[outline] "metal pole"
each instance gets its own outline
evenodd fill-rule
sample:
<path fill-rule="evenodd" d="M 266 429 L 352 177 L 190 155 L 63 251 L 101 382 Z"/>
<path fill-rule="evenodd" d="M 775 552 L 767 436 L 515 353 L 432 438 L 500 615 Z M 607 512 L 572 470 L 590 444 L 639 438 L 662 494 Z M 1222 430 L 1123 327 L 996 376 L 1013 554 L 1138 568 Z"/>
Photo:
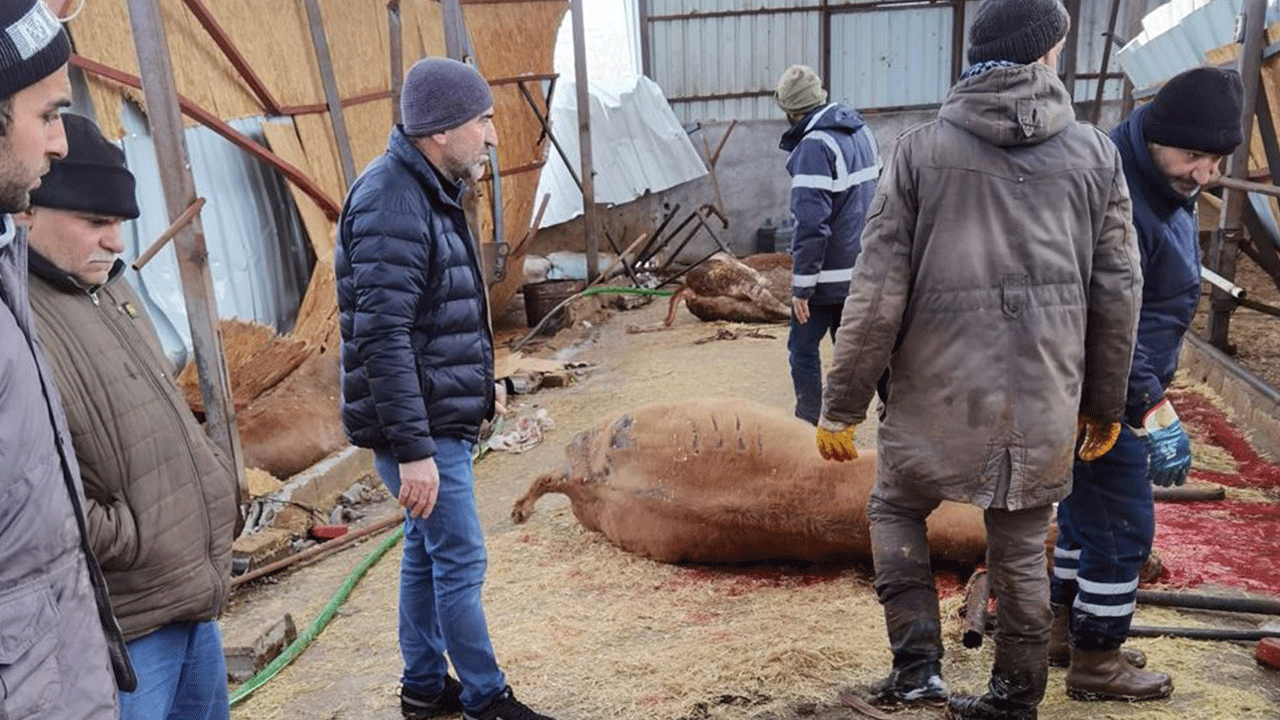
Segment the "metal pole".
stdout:
<path fill-rule="evenodd" d="M 1142 20 L 1145 14 L 1148 0 L 1127 0 L 1126 34 L 1130 41 L 1138 36 L 1142 31 Z M 1134 108 L 1134 101 L 1133 92 L 1135 88 L 1126 76 L 1124 83 L 1125 90 L 1122 101 L 1120 118 L 1127 118 Z"/>
<path fill-rule="evenodd" d="M 1247 178 L 1257 96 L 1260 90 L 1260 69 L 1266 29 L 1265 17 L 1267 0 L 1245 0 L 1243 16 L 1243 44 L 1240 49 L 1238 65 L 1244 87 L 1242 127 L 1245 140 L 1235 151 L 1229 161 L 1226 176 L 1239 180 Z M 1212 239 L 1207 266 L 1228 281 L 1234 281 L 1240 242 L 1243 236 L 1242 219 L 1247 193 L 1224 185 L 1219 227 Z M 1211 292 L 1211 301 L 1206 330 L 1207 340 L 1218 349 L 1231 354 L 1228 336 L 1230 316 L 1236 304 L 1230 295 L 1215 286 Z"/>
<path fill-rule="evenodd" d="M 176 235 L 175 245 L 195 358 L 210 436 L 228 456 L 237 478 L 240 503 L 248 502 L 248 492 L 227 367 L 217 326 L 218 315 L 201 221 L 197 213 Z M 140 68 L 148 121 L 156 148 L 167 211 L 171 222 L 176 221 L 197 199 L 186 147 L 168 46 L 158 0 L 128 0 L 130 22 Z"/>
<path fill-rule="evenodd" d="M 585 50 L 585 37 L 582 0 L 571 0 L 572 24 L 580 142 L 581 178 L 584 216 L 586 261 L 588 281 L 594 281 L 598 274 L 598 220 L 595 206 L 590 122 L 590 99 Z"/>
<path fill-rule="evenodd" d="M 466 29 L 461 7 L 460 0 L 442 0 L 441 4 L 442 12 L 442 22 L 447 56 L 465 63 L 470 52 Z"/>
<path fill-rule="evenodd" d="M 318 0 L 304 0 L 315 54 L 325 94 L 344 179 L 345 187 L 349 188 L 355 179 L 355 171 L 350 142 L 345 123 L 341 100 L 334 75 L 331 57 Z"/>
<path fill-rule="evenodd" d="M 403 77 L 403 56 L 401 11 L 400 6 L 401 0 L 391 0 L 387 3 L 389 34 L 389 73 L 392 95 L 393 124 L 401 124 L 400 101 Z"/>
<path fill-rule="evenodd" d="M 641 68 L 641 74 L 652 79 L 652 28 L 649 19 L 649 3 L 653 0 L 637 0 L 639 28 L 639 37 Z"/>
<path fill-rule="evenodd" d="M 1113 0 L 1111 7 L 1107 34 L 1105 40 L 1102 62 L 1096 89 L 1094 106 L 1092 110 L 1091 121 L 1095 126 L 1100 122 L 1105 88 L 1107 83 L 1106 77 L 1109 67 L 1112 47 L 1115 43 L 1115 30 L 1118 19 L 1119 9 L 1121 0 Z"/>
<path fill-rule="evenodd" d="M 1064 77 L 1064 83 L 1073 104 L 1076 99 L 1076 78 L 1078 70 L 1078 55 L 1080 14 L 1081 0 L 1066 0 L 1066 7 L 1070 20 L 1069 28 L 1065 41 L 1062 62 L 1065 68 Z"/>

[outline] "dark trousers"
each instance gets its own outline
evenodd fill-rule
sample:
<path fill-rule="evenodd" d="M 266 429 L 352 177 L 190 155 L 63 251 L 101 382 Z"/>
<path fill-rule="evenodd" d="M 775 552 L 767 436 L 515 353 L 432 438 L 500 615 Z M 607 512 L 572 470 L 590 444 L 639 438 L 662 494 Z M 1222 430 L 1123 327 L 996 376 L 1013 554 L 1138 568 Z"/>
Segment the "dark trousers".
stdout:
<path fill-rule="evenodd" d="M 1054 605 L 1070 607 L 1072 646 L 1088 651 L 1109 650 L 1120 646 L 1127 638 L 1135 606 L 1139 573 L 1151 550 L 1155 526 L 1152 487 L 1147 475 L 1147 451 L 1145 441 L 1125 425 L 1114 448 L 1093 463 L 1075 463 L 1072 494 L 1058 505 L 1058 531 L 1050 596 Z"/>
<path fill-rule="evenodd" d="M 796 398 L 795 416 L 815 426 L 820 418 L 822 403 L 822 370 L 819 349 L 823 337 L 829 335 L 833 341 L 840 324 L 843 304 L 809 304 L 810 317 L 807 323 L 801 324 L 792 316 L 788 341 L 791 374 Z"/>
<path fill-rule="evenodd" d="M 904 486 L 886 474 L 883 457 L 868 504 L 876 590 L 883 607 L 895 669 L 905 670 L 941 660 L 943 650 L 938 600 L 931 567 L 926 520 L 941 500 Z M 993 592 L 997 599 L 994 672 L 1005 678 L 1017 678 L 1016 687 L 1005 694 L 1031 708 L 1043 697 L 1047 675 L 1046 643 L 1052 619 L 1045 566 L 1045 544 L 1053 506 L 1045 506 L 1014 511 L 990 508 L 984 512 L 988 541 L 987 564 Z"/>

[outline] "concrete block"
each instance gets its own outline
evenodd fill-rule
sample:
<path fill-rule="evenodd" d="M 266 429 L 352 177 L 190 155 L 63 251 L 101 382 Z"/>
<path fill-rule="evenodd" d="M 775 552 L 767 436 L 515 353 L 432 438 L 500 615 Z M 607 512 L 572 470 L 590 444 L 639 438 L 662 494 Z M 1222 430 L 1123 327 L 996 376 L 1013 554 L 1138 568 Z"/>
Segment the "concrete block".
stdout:
<path fill-rule="evenodd" d="M 284 557 L 292 552 L 291 533 L 287 530 L 275 528 L 264 528 L 258 532 L 241 536 L 235 539 L 232 549 L 233 558 L 242 559 L 249 570 L 268 564 Z"/>
<path fill-rule="evenodd" d="M 246 627 L 231 635 L 224 636 L 224 653 L 226 660 L 228 679 L 233 682 L 242 683 L 250 679 L 282 653 L 297 637 L 296 627 L 290 614 L 286 614 L 266 627 Z"/>
<path fill-rule="evenodd" d="M 330 509 L 338 503 L 343 492 L 360 479 L 373 474 L 373 454 L 370 450 L 348 446 L 288 480 L 279 490 L 264 499 L 275 511 L 269 525 L 300 535 L 305 535 L 313 524 L 328 517 Z"/>

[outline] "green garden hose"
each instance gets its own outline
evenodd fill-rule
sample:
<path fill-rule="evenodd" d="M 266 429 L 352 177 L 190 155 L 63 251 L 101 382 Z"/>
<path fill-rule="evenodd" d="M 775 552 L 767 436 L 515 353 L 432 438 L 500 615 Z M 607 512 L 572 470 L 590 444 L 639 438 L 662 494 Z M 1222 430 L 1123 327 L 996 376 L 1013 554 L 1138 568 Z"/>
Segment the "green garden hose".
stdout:
<path fill-rule="evenodd" d="M 344 604 L 358 582 L 377 561 L 403 537 L 403 525 L 392 533 L 353 570 L 319 615 L 294 642 L 289 645 L 282 654 L 238 688 L 230 698 L 230 706 L 234 707 L 268 682 L 299 655 L 325 628 L 335 615 L 340 606 Z"/>

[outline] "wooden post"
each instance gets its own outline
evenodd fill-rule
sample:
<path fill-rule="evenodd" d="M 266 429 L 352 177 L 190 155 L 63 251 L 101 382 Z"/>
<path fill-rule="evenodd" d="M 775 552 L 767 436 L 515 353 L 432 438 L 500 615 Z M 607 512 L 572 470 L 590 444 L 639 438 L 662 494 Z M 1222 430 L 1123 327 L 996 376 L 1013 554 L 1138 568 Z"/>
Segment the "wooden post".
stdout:
<path fill-rule="evenodd" d="M 595 280 L 598 275 L 598 220 L 594 198 L 593 164 L 591 138 L 589 85 L 586 62 L 584 21 L 582 0 L 571 0 L 572 25 L 575 66 L 575 78 L 580 139 L 579 143 L 585 243 L 587 278 L 589 282 Z"/>
<path fill-rule="evenodd" d="M 1240 49 L 1238 66 L 1244 86 L 1242 128 L 1245 139 L 1229 159 L 1226 176 L 1238 180 L 1247 179 L 1257 97 L 1260 90 L 1260 70 L 1266 30 L 1266 0 L 1246 0 L 1243 9 L 1243 43 Z M 1207 266 L 1228 281 L 1234 281 L 1240 242 L 1243 236 L 1242 220 L 1247 193 L 1224 184 L 1222 209 L 1218 229 L 1211 242 Z M 1237 302 L 1228 294 L 1215 286 L 1211 292 L 1211 302 L 1206 328 L 1206 339 L 1214 346 L 1229 355 L 1233 354 L 1228 335 L 1230 316 Z"/>
<path fill-rule="evenodd" d="M 241 504 L 246 503 L 249 497 L 225 357 L 218 328 L 218 315 L 201 220 L 195 213 L 189 223 L 180 229 L 174 241 L 209 434 L 227 455 L 236 474 Z M 197 201 L 185 140 L 166 37 L 158 0 L 127 0 L 133 37 L 137 51 L 147 115 L 156 149 L 169 219 L 174 223 Z"/>
<path fill-rule="evenodd" d="M 401 0 L 389 0 L 387 7 L 388 14 L 390 55 L 389 62 L 389 72 L 392 94 L 392 102 L 393 124 L 401 124 L 400 101 L 404 71 L 403 66 L 403 55 L 401 11 L 400 6 Z"/>
<path fill-rule="evenodd" d="M 1066 0 L 1066 6 L 1070 19 L 1070 24 L 1065 40 L 1062 56 L 1062 63 L 1065 67 L 1064 76 L 1064 83 L 1073 104 L 1076 100 L 1076 82 L 1078 71 L 1078 56 L 1079 34 L 1081 0 Z"/>
<path fill-rule="evenodd" d="M 355 179 L 355 170 L 349 137 L 347 132 L 341 99 L 337 86 L 322 16 L 317 0 L 304 0 L 314 49 L 329 112 L 344 179 L 344 187 L 349 188 Z"/>

